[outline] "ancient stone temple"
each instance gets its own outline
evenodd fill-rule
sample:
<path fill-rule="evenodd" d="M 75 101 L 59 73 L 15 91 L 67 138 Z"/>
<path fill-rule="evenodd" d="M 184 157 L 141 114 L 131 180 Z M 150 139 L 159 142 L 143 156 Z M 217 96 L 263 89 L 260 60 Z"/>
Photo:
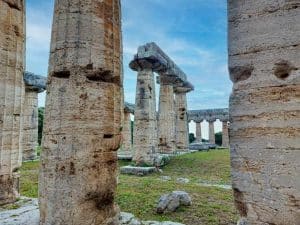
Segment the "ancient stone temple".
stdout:
<path fill-rule="evenodd" d="M 176 117 L 174 97 L 174 87 L 188 81 L 186 75 L 155 43 L 148 43 L 139 47 L 137 52 L 130 64 L 130 68 L 138 72 L 137 84 L 135 116 L 134 141 L 134 146 L 135 154 L 133 160 L 137 162 L 137 164 L 153 164 L 157 153 L 173 153 L 176 149 L 176 128 L 175 130 Z M 159 112 L 157 117 L 155 101 L 156 103 L 154 76 L 154 72 L 158 74 L 158 82 L 161 83 L 160 93 Z M 157 132 L 157 123 L 159 124 L 158 134 Z"/>
<path fill-rule="evenodd" d="M 0 0 L 0 144 L 0 205 L 15 201 L 18 195 L 19 183 L 19 175 L 18 170 L 22 162 L 22 134 L 23 130 L 22 111 L 24 92 L 24 87 L 23 74 L 25 62 L 25 4 L 23 0 Z"/>
<path fill-rule="evenodd" d="M 209 143 L 213 145 L 215 145 L 215 133 L 214 124 L 217 119 L 221 121 L 222 123 L 222 147 L 224 147 L 228 148 L 229 137 L 228 136 L 228 125 L 229 117 L 228 108 L 222 108 L 220 109 L 210 109 L 196 110 L 192 110 L 188 111 L 188 117 L 189 121 L 193 120 L 196 124 L 196 142 L 198 143 L 202 142 L 202 140 L 201 123 L 205 120 L 207 121 L 209 125 L 208 130 L 209 128 Z"/>
<path fill-rule="evenodd" d="M 121 135 L 121 87 L 123 82 L 121 76 L 121 35 L 120 0 L 77 1 L 67 0 L 56 0 L 55 5 L 50 55 L 49 75 L 48 79 L 43 144 L 43 150 L 41 159 L 39 195 L 40 209 L 40 225 L 47 225 L 57 224 L 64 225 L 113 225 L 118 224 L 117 208 L 114 203 L 116 183 L 117 159 L 117 151 L 120 145 Z"/>
<path fill-rule="evenodd" d="M 23 152 L 22 156 L 23 160 L 31 160 L 35 159 L 37 155 L 36 148 L 38 145 L 38 93 L 45 91 L 46 85 L 46 77 L 40 76 L 27 72 L 24 73 L 25 90 L 25 94 L 23 106 L 23 138 L 22 140 Z"/>
<path fill-rule="evenodd" d="M 229 65 L 230 77 L 233 83 L 233 89 L 230 101 L 230 143 L 233 187 L 236 206 L 241 216 L 244 224 L 251 224 L 298 225 L 300 221 L 300 186 L 299 179 L 300 169 L 299 165 L 300 153 L 300 94 L 300 28 L 299 24 L 300 18 L 300 1 L 250 1 L 228 0 L 229 40 Z"/>

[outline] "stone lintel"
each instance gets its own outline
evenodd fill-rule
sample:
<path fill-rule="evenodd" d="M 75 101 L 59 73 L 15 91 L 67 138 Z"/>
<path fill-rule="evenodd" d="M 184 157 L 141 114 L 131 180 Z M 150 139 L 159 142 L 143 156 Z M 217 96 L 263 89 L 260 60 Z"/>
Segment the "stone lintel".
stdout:
<path fill-rule="evenodd" d="M 129 113 L 134 114 L 135 108 L 135 104 L 130 103 L 126 102 L 125 101 L 124 110 L 124 111 Z"/>
<path fill-rule="evenodd" d="M 187 93 L 194 90 L 194 86 L 189 82 L 188 81 L 184 82 L 176 86 L 174 90 L 176 94 L 177 93 Z"/>
<path fill-rule="evenodd" d="M 222 121 L 229 121 L 229 115 L 228 108 L 223 108 L 225 109 L 212 109 L 196 110 L 192 110 L 188 111 L 188 118 L 190 121 L 192 120 L 196 122 L 197 121 L 205 120 L 208 121 L 214 121 L 217 119 L 218 119 Z"/>
<path fill-rule="evenodd" d="M 39 93 L 45 91 L 46 89 L 47 78 L 43 76 L 37 75 L 34 74 L 29 72 L 25 72 L 24 75 L 24 81 L 26 86 L 26 90 L 28 90 L 35 91 Z"/>
<path fill-rule="evenodd" d="M 129 65 L 131 69 L 136 70 L 142 69 L 146 66 L 152 68 L 154 72 L 160 73 L 164 73 L 164 75 L 176 78 L 182 82 L 186 81 L 187 77 L 185 73 L 168 57 L 166 53 L 164 53 L 156 43 L 152 42 L 153 43 L 148 43 L 138 48 L 138 52 L 134 57 L 134 58 L 130 63 Z"/>

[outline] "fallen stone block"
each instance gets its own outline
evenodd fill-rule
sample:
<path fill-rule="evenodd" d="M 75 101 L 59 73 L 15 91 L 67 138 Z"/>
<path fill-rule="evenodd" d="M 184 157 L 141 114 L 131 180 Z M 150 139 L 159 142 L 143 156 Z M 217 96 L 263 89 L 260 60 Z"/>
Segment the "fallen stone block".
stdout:
<path fill-rule="evenodd" d="M 173 192 L 169 194 L 165 194 L 161 196 L 158 202 L 157 208 L 156 209 L 157 213 L 161 214 L 167 212 L 172 212 L 176 211 L 177 208 L 182 205 L 185 206 L 190 206 L 192 203 L 191 196 L 190 198 L 189 194 L 183 191 L 173 191 Z"/>
<path fill-rule="evenodd" d="M 127 174 L 132 175 L 143 176 L 156 172 L 156 167 L 145 167 L 129 166 L 124 166 L 123 168 L 122 166 L 120 170 L 121 174 Z"/>

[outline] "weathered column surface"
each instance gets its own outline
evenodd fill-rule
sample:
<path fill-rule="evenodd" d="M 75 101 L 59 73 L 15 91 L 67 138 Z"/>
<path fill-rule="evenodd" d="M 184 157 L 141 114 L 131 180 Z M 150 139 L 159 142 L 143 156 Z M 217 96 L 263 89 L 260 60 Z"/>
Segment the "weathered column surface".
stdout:
<path fill-rule="evenodd" d="M 234 84 L 230 102 L 230 141 L 233 187 L 236 206 L 244 220 L 246 224 L 298 225 L 300 220 L 300 184 L 299 180 L 300 168 L 299 164 L 300 158 L 300 112 L 299 108 L 300 102 L 300 28 L 299 24 L 300 18 L 300 1 L 266 1 L 256 0 L 250 1 L 228 0 L 229 17 L 229 63 L 230 77 Z"/>
<path fill-rule="evenodd" d="M 202 121 L 195 121 L 196 123 L 196 142 L 202 142 L 202 134 L 201 125 Z"/>
<path fill-rule="evenodd" d="M 193 86 L 191 84 L 190 86 L 182 87 L 176 87 L 175 90 L 175 104 L 176 122 L 175 126 L 176 134 L 175 133 L 176 139 L 176 146 L 178 151 L 189 151 L 189 133 L 188 118 L 187 111 L 188 113 L 187 98 L 187 93 L 193 90 Z"/>
<path fill-rule="evenodd" d="M 214 124 L 215 120 L 208 120 L 209 126 L 209 143 L 211 144 L 215 144 L 215 135 Z"/>
<path fill-rule="evenodd" d="M 121 147 L 118 152 L 118 154 L 124 156 L 128 156 L 128 157 L 132 156 L 132 149 L 131 132 L 131 113 L 124 109 L 124 119 L 122 133 L 122 138 L 123 142 Z"/>
<path fill-rule="evenodd" d="M 229 146 L 229 141 L 228 126 L 228 121 L 222 121 L 222 147 L 228 148 Z"/>
<path fill-rule="evenodd" d="M 24 58 L 25 50 L 25 1 L 19 0 L 0 0 L 0 144 L 0 205 L 16 201 L 15 200 L 18 195 L 19 183 L 19 177 L 18 170 L 22 162 L 22 147 L 21 145 L 23 128 L 22 113 L 22 103 L 24 95 L 24 87 L 23 74 L 25 62 Z"/>
<path fill-rule="evenodd" d="M 121 134 L 121 88 L 122 84 L 121 71 L 121 39 L 120 0 L 77 1 L 67 0 L 55 0 L 55 6 L 50 55 L 49 76 L 48 80 L 42 156 L 41 161 L 39 188 L 40 214 L 40 225 L 113 225 L 118 224 L 117 211 L 114 201 L 116 185 L 117 159 L 117 150 L 120 146 Z"/>
<path fill-rule="evenodd" d="M 175 123 L 176 119 L 175 114 L 175 109 L 174 90 L 173 83 L 169 81 L 160 74 L 160 88 L 159 101 L 158 124 L 158 147 L 160 153 L 172 153 L 176 151 Z"/>
<path fill-rule="evenodd" d="M 134 125 L 134 155 L 133 159 L 136 163 L 138 165 L 146 164 L 150 165 L 154 165 L 155 156 L 157 149 L 157 131 L 156 108 L 155 86 L 154 79 L 154 75 L 152 70 L 151 65 L 144 65 L 144 68 L 139 68 L 137 77 L 136 96 L 136 103 Z"/>
<path fill-rule="evenodd" d="M 22 140 L 23 152 L 22 156 L 23 160 L 32 160 L 37 157 L 36 148 L 38 145 L 38 94 L 44 91 L 46 87 L 46 78 L 41 76 L 35 75 L 31 73 L 24 73 L 25 89 L 25 94 L 23 106 L 23 138 Z"/>

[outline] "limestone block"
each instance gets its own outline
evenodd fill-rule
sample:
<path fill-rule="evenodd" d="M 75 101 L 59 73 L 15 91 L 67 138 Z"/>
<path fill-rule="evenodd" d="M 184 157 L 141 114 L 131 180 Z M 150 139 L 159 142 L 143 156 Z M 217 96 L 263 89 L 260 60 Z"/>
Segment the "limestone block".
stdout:
<path fill-rule="evenodd" d="M 121 138 L 122 68 L 120 0 L 87 0 L 83 1 L 61 0 L 56 0 L 55 5 L 51 44 L 49 73 L 46 102 L 43 144 L 39 182 L 40 225 L 65 224 L 80 225 L 84 224 L 89 225 L 95 224 L 112 225 L 118 224 L 117 208 L 114 202 L 115 195 L 117 166 L 117 150 L 120 146 Z"/>
<path fill-rule="evenodd" d="M 299 109 L 300 77 L 300 28 L 299 24 L 300 16 L 300 4 L 299 0 L 285 1 L 281 0 L 275 1 L 246 1 L 230 0 L 228 5 L 229 13 L 229 67 L 231 80 L 234 82 L 232 94 L 230 98 L 230 125 L 229 129 L 233 186 L 236 206 L 242 218 L 241 224 L 271 224 L 278 225 L 283 224 L 298 225 L 300 220 L 299 204 L 300 200 L 300 183 L 298 178 L 300 173 L 299 161 L 300 157 L 300 113 Z"/>
<path fill-rule="evenodd" d="M 22 139 L 23 125 L 22 114 L 23 100 L 25 92 L 23 76 L 25 62 L 24 58 L 25 50 L 25 1 L 19 0 L 0 0 L 0 144 L 0 205 L 15 201 L 18 194 L 18 183 L 19 176 L 17 171 L 21 165 L 22 159 Z"/>

